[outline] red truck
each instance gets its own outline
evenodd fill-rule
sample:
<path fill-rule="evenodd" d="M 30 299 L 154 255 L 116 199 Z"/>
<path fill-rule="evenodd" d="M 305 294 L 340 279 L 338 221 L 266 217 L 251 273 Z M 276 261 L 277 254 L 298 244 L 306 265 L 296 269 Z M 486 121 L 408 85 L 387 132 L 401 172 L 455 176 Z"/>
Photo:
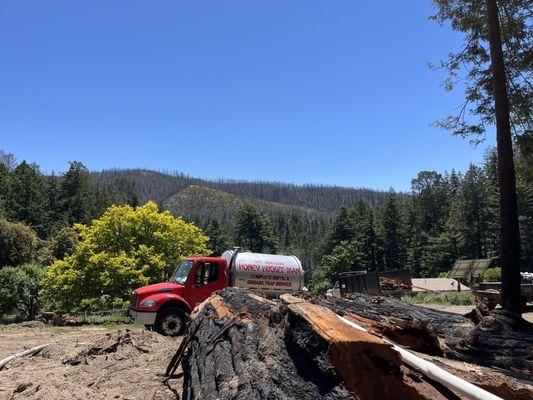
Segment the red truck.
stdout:
<path fill-rule="evenodd" d="M 302 289 L 304 282 L 304 271 L 298 258 L 294 256 L 261 254 L 248 252 L 242 252 L 237 249 L 225 251 L 220 257 L 192 257 L 184 259 L 175 270 L 168 282 L 150 285 L 132 291 L 130 315 L 133 321 L 154 329 L 163 335 L 174 336 L 181 334 L 185 327 L 188 316 L 196 306 L 205 300 L 214 292 L 230 286 L 250 289 L 272 296 Z"/>

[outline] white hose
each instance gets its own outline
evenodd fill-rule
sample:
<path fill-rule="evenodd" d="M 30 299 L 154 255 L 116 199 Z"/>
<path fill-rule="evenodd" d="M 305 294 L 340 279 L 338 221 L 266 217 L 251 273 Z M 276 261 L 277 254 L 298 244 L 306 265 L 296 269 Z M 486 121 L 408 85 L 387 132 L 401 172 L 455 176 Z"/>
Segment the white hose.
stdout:
<path fill-rule="evenodd" d="M 398 352 L 405 363 L 418 370 L 431 379 L 440 383 L 450 389 L 460 393 L 473 400 L 503 400 L 503 399 L 450 373 L 430 362 L 421 358 L 407 350 L 385 339 L 384 340 L 392 345 L 393 349 Z M 367 332 L 367 330 L 354 322 L 340 316 L 337 316 L 344 322 L 354 328 Z"/>
<path fill-rule="evenodd" d="M 0 369 L 1 371 L 4 367 L 6 365 L 17 358 L 25 356 L 34 354 L 51 345 L 51 343 L 47 343 L 49 344 L 44 344 L 25 350 L 12 355 L 2 360 L 0 360 Z"/>

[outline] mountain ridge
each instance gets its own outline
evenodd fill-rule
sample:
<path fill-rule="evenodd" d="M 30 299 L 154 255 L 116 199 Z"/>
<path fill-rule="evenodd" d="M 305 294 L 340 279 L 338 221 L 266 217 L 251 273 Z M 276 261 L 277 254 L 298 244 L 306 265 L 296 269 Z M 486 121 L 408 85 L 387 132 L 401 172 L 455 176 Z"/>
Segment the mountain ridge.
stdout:
<path fill-rule="evenodd" d="M 331 214 L 337 210 L 341 205 L 352 206 L 361 200 L 372 206 L 376 206 L 382 203 L 385 197 L 390 192 L 364 188 L 353 188 L 334 185 L 310 184 L 300 185 L 288 183 L 261 181 L 229 180 L 210 180 L 191 177 L 182 173 L 169 173 L 145 169 L 110 169 L 91 173 L 98 184 L 115 191 L 118 196 L 126 197 L 135 195 L 141 203 L 151 200 L 161 204 L 180 191 L 192 185 L 209 188 L 232 194 L 238 197 L 259 200 L 308 208 Z M 407 196 L 403 193 L 396 193 L 401 197 Z"/>

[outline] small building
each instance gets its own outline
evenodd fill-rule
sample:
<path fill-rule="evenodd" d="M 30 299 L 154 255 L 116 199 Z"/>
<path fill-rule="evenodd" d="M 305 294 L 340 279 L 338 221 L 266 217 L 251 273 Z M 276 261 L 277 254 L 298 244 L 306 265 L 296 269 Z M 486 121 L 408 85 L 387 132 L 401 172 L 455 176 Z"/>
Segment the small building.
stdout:
<path fill-rule="evenodd" d="M 470 288 L 455 279 L 447 278 L 412 278 L 412 292 L 442 292 L 465 291 L 470 291 Z M 461 288 L 459 290 L 459 283 Z"/>

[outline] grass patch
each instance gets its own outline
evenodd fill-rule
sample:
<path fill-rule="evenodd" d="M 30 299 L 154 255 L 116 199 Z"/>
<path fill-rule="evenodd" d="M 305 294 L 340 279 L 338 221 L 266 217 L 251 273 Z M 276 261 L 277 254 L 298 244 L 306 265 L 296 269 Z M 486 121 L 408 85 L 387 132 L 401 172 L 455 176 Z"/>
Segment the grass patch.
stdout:
<path fill-rule="evenodd" d="M 403 296 L 401 300 L 409 304 L 431 304 L 454 305 L 475 305 L 475 298 L 472 293 L 458 292 L 430 293 L 424 292 L 426 293 L 419 293 L 415 296 Z"/>
<path fill-rule="evenodd" d="M 77 326 L 77 328 L 103 328 L 108 330 L 127 329 L 140 328 L 144 328 L 144 325 L 134 323 L 126 324 L 121 322 L 117 322 L 109 321 L 111 322 L 107 322 L 95 324 L 90 324 Z"/>

